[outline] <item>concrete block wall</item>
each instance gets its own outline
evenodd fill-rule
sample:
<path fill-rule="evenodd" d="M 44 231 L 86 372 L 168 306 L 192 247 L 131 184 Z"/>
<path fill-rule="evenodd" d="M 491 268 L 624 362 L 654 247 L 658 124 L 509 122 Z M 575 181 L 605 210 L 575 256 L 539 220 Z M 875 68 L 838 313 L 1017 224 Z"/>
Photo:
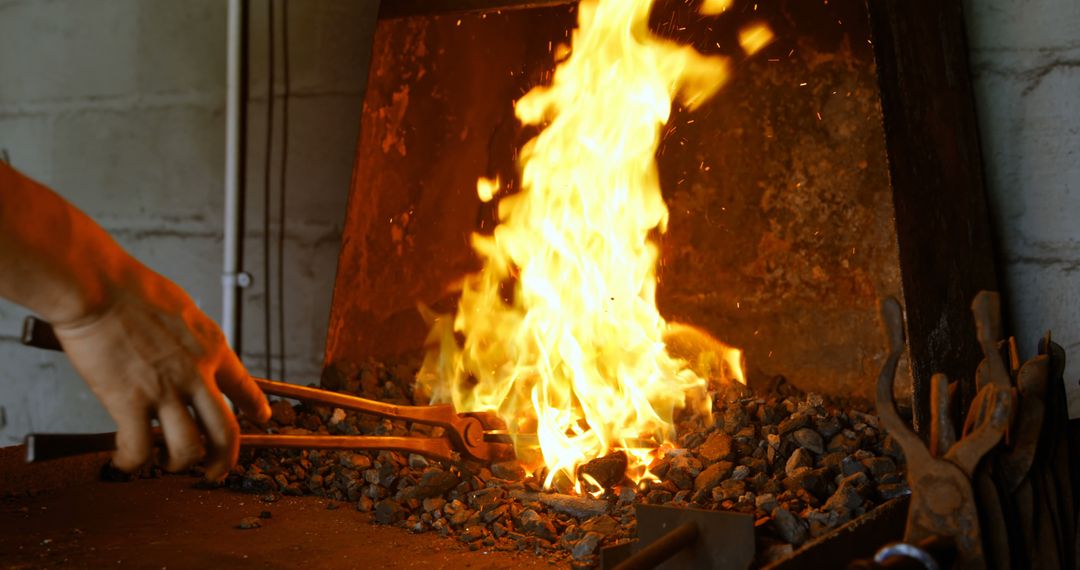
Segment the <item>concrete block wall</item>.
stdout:
<path fill-rule="evenodd" d="M 220 318 L 224 157 L 226 3 L 219 0 L 0 0 L 0 144 L 16 168 L 53 188 L 88 213 L 144 263 L 180 284 L 212 318 Z M 288 3 L 290 78 L 285 264 L 286 369 L 291 382 L 306 383 L 318 380 L 346 196 L 352 167 L 377 0 L 309 0 Z M 27 431 L 102 431 L 114 429 L 112 422 L 62 356 L 20 347 L 16 339 L 26 310 L 0 300 L 0 446 L 19 442 Z M 266 279 L 262 262 L 264 141 L 266 132 L 267 0 L 251 1 L 251 102 L 249 125 L 246 268 L 256 279 L 243 295 L 244 360 L 254 374 L 263 374 L 263 307 Z M 278 168 L 281 155 L 282 4 L 277 2 L 276 130 L 272 169 L 274 205 L 279 191 Z M 276 248 L 277 214 L 273 211 L 272 246 Z M 273 329 L 276 335 L 277 295 L 273 294 Z"/>
<path fill-rule="evenodd" d="M 1000 245 L 999 258 L 1005 280 L 1009 315 L 1023 354 L 1032 355 L 1042 334 L 1048 329 L 1067 352 L 1066 386 L 1070 394 L 1070 410 L 1074 418 L 1080 416 L 1080 291 L 1080 3 L 1075 0 L 965 0 L 965 11 L 989 198 Z"/>

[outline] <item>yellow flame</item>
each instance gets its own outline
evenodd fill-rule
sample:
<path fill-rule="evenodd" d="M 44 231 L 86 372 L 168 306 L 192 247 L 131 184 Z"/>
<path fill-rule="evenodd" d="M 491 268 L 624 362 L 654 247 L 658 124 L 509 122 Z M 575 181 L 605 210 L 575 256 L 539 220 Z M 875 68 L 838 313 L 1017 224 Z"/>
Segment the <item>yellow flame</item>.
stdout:
<path fill-rule="evenodd" d="M 626 440 L 648 438 L 658 443 L 672 441 L 674 412 L 687 404 L 687 393 L 703 396 L 706 382 L 686 360 L 668 354 L 664 338 L 671 331 L 655 304 L 657 249 L 649 234 L 666 231 L 668 212 L 662 198 L 655 155 L 674 100 L 691 109 L 710 97 L 726 79 L 726 61 L 653 36 L 646 25 L 652 0 L 582 0 L 569 56 L 558 65 L 550 85 L 534 88 L 515 103 L 516 115 L 522 124 L 544 127 L 521 151 L 521 192 L 499 199 L 499 223 L 491 236 L 473 235 L 473 247 L 484 263 L 481 272 L 466 277 L 455 319 L 424 313 L 431 324 L 428 356 L 417 379 L 430 390 L 435 401 L 451 401 L 458 410 L 497 411 L 507 422 L 510 433 L 536 433 L 549 486 L 560 472 L 576 482 L 576 467 L 613 449 L 633 446 Z M 740 352 L 716 343 L 717 356 L 728 379 L 742 380 Z M 628 475 L 636 481 L 646 478 L 652 449 L 628 449 Z M 476 187 L 482 200 L 489 201 L 498 189 L 497 181 L 481 179 Z M 463 335 L 463 347 L 453 336 Z"/>
<path fill-rule="evenodd" d="M 758 52 L 772 41 L 774 37 L 770 28 L 766 24 L 759 23 L 745 27 L 739 31 L 739 44 L 747 55 L 752 55 Z"/>
<path fill-rule="evenodd" d="M 704 0 L 699 9 L 699 13 L 703 15 L 718 15 L 730 8 L 732 4 L 732 0 Z"/>

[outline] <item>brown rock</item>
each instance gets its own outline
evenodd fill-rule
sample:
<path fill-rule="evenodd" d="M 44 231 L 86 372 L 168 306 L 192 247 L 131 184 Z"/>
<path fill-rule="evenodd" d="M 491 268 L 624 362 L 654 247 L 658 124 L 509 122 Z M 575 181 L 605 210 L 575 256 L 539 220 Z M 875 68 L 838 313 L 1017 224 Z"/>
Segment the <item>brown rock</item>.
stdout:
<path fill-rule="evenodd" d="M 732 446 L 733 440 L 732 436 L 722 432 L 714 432 L 705 441 L 699 450 L 699 455 L 707 461 L 714 462 L 723 459 L 729 459 L 732 452 Z"/>
<path fill-rule="evenodd" d="M 520 481 L 524 480 L 526 474 L 524 469 L 517 460 L 514 460 L 505 462 L 495 463 L 491 465 L 491 471 L 494 476 L 501 479 L 512 481 Z"/>
<path fill-rule="evenodd" d="M 284 399 L 273 402 L 270 406 L 271 410 L 271 419 L 279 424 L 283 426 L 295 426 L 297 419 L 297 414 L 291 403 Z"/>
<path fill-rule="evenodd" d="M 711 465 L 700 473 L 694 480 L 694 489 L 696 492 L 707 491 L 718 485 L 722 481 L 730 476 L 733 470 L 734 466 L 731 462 L 725 461 L 721 461 Z"/>
<path fill-rule="evenodd" d="M 587 482 L 586 474 L 604 489 L 612 488 L 623 480 L 628 466 L 628 459 L 626 453 L 622 451 L 618 451 L 605 456 L 597 458 L 581 466 L 578 471 L 578 477 Z"/>
<path fill-rule="evenodd" d="M 256 529 L 262 526 L 259 517 L 246 517 L 241 520 L 237 526 L 237 528 L 242 529 Z"/>

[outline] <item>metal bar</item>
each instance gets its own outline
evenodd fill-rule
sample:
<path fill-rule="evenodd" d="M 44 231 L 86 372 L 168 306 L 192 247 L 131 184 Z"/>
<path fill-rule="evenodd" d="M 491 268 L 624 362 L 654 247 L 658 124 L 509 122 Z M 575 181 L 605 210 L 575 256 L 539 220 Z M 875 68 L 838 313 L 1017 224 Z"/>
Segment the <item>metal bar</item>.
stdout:
<path fill-rule="evenodd" d="M 645 570 L 654 568 L 695 542 L 699 537 L 699 530 L 696 522 L 687 522 L 669 532 L 617 565 L 614 570 Z"/>

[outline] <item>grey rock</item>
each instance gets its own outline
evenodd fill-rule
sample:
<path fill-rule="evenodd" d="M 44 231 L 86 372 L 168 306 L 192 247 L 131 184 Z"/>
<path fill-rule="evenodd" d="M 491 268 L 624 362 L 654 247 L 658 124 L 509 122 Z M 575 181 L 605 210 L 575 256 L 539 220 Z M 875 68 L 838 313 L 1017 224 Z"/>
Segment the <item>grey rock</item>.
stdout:
<path fill-rule="evenodd" d="M 375 504 L 375 521 L 380 524 L 394 524 L 406 518 L 407 514 L 405 510 L 400 503 L 391 499 L 384 499 Z"/>
<path fill-rule="evenodd" d="M 824 442 L 820 434 L 809 428 L 802 428 L 793 432 L 792 436 L 794 440 L 801 448 L 810 450 L 817 455 L 821 455 L 825 452 Z"/>
<path fill-rule="evenodd" d="M 776 507 L 771 514 L 773 526 L 779 536 L 785 541 L 794 545 L 799 545 L 806 541 L 807 535 L 807 530 L 799 519 L 789 511 L 782 507 Z"/>
<path fill-rule="evenodd" d="M 540 494 L 539 501 L 545 506 L 555 511 L 573 516 L 577 518 L 588 518 L 608 513 L 608 502 L 585 497 L 557 494 Z"/>
<path fill-rule="evenodd" d="M 603 537 L 600 533 L 594 532 L 587 532 L 584 537 L 575 544 L 572 550 L 572 555 L 575 560 L 583 560 L 588 558 L 595 552 Z"/>

